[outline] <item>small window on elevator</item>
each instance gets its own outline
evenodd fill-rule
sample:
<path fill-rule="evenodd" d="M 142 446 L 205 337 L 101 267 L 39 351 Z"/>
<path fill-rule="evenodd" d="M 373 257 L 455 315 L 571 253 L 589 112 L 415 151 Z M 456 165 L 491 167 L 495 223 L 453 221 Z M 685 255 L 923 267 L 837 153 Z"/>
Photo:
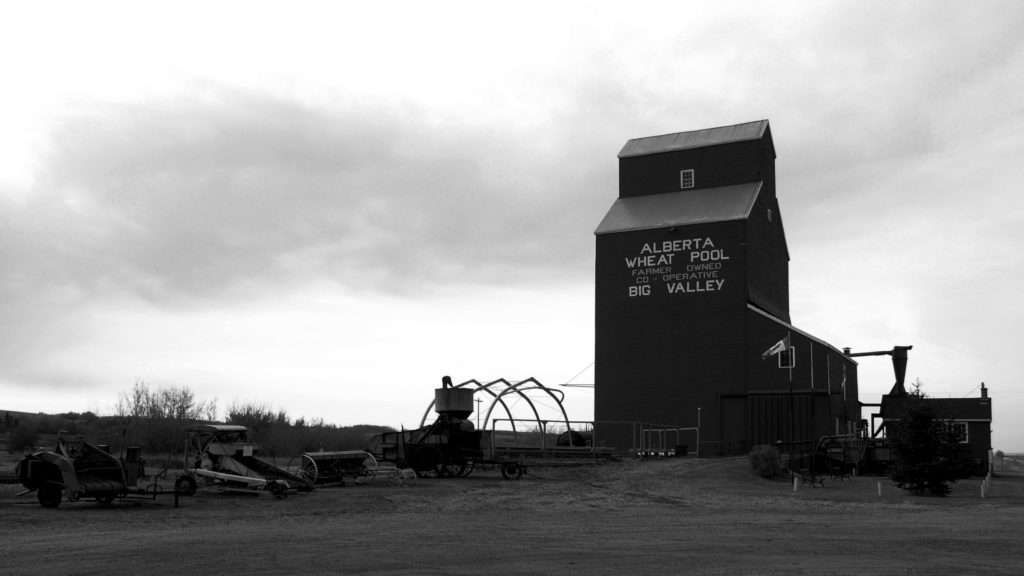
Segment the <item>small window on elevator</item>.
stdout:
<path fill-rule="evenodd" d="M 693 188 L 695 184 L 694 173 L 694 169 L 686 169 L 680 171 L 680 185 L 681 189 Z"/>

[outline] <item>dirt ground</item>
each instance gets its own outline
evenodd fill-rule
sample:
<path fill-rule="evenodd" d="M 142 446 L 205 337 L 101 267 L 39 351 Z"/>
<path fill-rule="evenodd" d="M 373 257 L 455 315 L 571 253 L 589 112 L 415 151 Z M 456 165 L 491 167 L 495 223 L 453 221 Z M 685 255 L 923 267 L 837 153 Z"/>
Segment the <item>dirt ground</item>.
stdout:
<path fill-rule="evenodd" d="M 790 482 L 757 478 L 745 459 L 681 459 L 620 462 L 584 467 L 535 467 L 519 481 L 504 481 L 497 472 L 477 470 L 470 478 L 420 480 L 403 487 L 384 482 L 323 488 L 281 499 L 201 491 L 175 508 L 173 497 L 101 505 L 84 501 L 44 510 L 32 495 L 15 497 L 21 486 L 0 486 L 0 575 L 207 574 L 489 575 L 756 574 L 942 574 L 1024 574 L 1024 474 L 997 475 L 987 498 L 981 498 L 979 478 L 960 482 L 949 498 L 915 497 L 874 476 L 842 481 L 825 479 L 825 487 L 800 487 L 795 493 Z"/>

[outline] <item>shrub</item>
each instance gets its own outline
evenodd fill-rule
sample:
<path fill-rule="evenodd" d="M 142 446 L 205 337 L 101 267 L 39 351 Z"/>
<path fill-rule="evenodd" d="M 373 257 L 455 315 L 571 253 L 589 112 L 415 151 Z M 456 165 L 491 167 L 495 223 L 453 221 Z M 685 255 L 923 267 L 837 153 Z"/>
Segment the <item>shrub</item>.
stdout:
<path fill-rule="evenodd" d="M 775 478 L 781 476 L 782 472 L 781 460 L 781 456 L 779 451 L 776 447 L 762 444 L 753 447 L 748 456 L 750 463 L 757 474 L 765 478 Z"/>

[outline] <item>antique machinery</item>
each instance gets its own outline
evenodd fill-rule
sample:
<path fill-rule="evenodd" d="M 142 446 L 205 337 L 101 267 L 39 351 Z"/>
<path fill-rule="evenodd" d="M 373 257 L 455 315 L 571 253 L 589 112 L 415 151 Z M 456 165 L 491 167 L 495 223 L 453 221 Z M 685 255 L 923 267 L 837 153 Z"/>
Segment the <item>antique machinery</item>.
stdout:
<path fill-rule="evenodd" d="M 307 491 L 313 488 L 312 480 L 274 465 L 260 458 L 260 445 L 247 441 L 247 428 L 239 425 L 219 424 L 195 424 L 183 428 L 187 435 L 184 473 L 176 483 L 176 489 L 187 494 L 193 494 L 200 483 L 217 486 L 226 491 L 254 493 L 265 490 L 282 497 L 289 491 L 294 489 Z"/>
<path fill-rule="evenodd" d="M 371 440 L 370 450 L 382 459 L 412 468 L 419 476 L 466 476 L 472 472 L 476 462 L 484 457 L 483 434 L 477 430 L 469 418 L 473 412 L 474 390 L 467 388 L 453 387 L 450 376 L 443 376 L 442 387 L 435 389 L 434 410 L 438 416 L 434 422 L 416 429 L 379 434 Z"/>
<path fill-rule="evenodd" d="M 99 502 L 107 504 L 118 498 L 138 497 L 143 496 L 153 499 L 158 494 L 174 493 L 177 501 L 177 492 L 165 489 L 157 482 L 163 474 L 154 475 L 151 482 L 143 483 L 148 479 L 138 447 L 128 447 L 120 458 L 110 454 L 107 446 L 90 444 L 81 436 L 68 437 L 67 432 L 60 432 L 55 450 L 36 452 L 21 459 L 17 466 L 19 480 L 29 492 L 35 491 L 42 507 L 57 508 L 65 497 L 71 502 L 86 498 L 92 498 Z"/>
<path fill-rule="evenodd" d="M 473 379 L 454 386 L 450 377 L 445 376 L 417 429 L 379 434 L 372 439 L 367 450 L 380 460 L 411 468 L 420 476 L 455 477 L 468 475 L 479 465 L 499 468 L 506 479 L 517 479 L 524 473 L 527 464 L 548 460 L 554 457 L 564 458 L 578 456 L 593 459 L 598 452 L 603 456 L 611 450 L 592 447 L 590 433 L 573 429 L 562 403 L 563 397 L 560 391 L 549 389 L 534 378 L 513 382 L 503 379 L 482 383 Z M 470 421 L 477 395 L 490 395 L 491 401 L 479 418 L 483 417 L 480 429 Z M 554 404 L 557 418 L 550 420 L 541 417 L 542 402 L 529 397 L 532 393 Z M 513 404 L 527 407 L 533 418 L 516 418 L 513 414 Z M 493 418 L 495 408 L 502 410 L 506 418 Z M 426 424 L 431 409 L 438 415 L 432 423 Z"/>
<path fill-rule="evenodd" d="M 893 350 L 883 351 L 865 352 L 853 353 L 849 347 L 843 349 L 845 355 L 851 357 L 891 355 L 896 381 L 892 389 L 889 394 L 891 396 L 906 396 L 906 391 L 904 384 L 908 356 L 907 352 L 913 348 L 913 346 L 894 346 Z"/>
<path fill-rule="evenodd" d="M 849 357 L 876 356 L 888 355 L 892 357 L 895 380 L 894 384 L 888 395 L 884 395 L 881 403 L 861 403 L 862 406 L 882 407 L 887 398 L 899 398 L 908 396 L 904 383 L 908 358 L 907 352 L 914 346 L 901 346 L 897 345 L 891 350 L 853 353 L 849 347 L 843 349 L 845 355 Z M 872 414 L 872 437 L 877 437 L 881 432 L 884 426 L 875 427 L 874 421 L 880 414 Z"/>
<path fill-rule="evenodd" d="M 871 434 L 866 438 L 859 435 L 855 437 L 846 436 L 823 438 L 819 448 L 829 454 L 832 459 L 834 470 L 836 461 L 840 462 L 843 471 L 862 466 L 869 470 L 882 471 L 889 464 L 891 457 L 888 441 L 880 436 L 885 426 L 884 415 L 886 404 L 895 399 L 901 399 L 907 397 L 905 382 L 908 353 L 913 347 L 896 345 L 890 350 L 853 353 L 849 346 L 843 349 L 845 355 L 849 357 L 882 356 L 886 355 L 891 356 L 895 380 L 890 392 L 882 397 L 881 403 L 861 403 L 861 406 L 879 407 L 882 413 L 872 413 Z M 882 425 L 876 426 L 877 418 L 882 418 Z"/>

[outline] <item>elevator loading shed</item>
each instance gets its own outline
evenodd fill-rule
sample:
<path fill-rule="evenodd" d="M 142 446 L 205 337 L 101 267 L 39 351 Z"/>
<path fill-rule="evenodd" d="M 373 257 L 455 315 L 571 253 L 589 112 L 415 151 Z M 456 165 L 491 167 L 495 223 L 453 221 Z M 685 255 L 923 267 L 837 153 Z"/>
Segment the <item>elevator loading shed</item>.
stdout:
<path fill-rule="evenodd" d="M 838 349 L 790 324 L 788 272 L 789 255 L 775 188 L 775 152 L 768 120 L 631 140 L 619 152 L 619 195 L 596 230 L 595 436 L 609 446 L 641 448 L 655 429 L 678 429 L 666 437 L 695 451 L 698 440 L 701 454 L 745 453 L 753 445 L 778 442 L 809 443 L 821 436 L 851 431 L 860 418 L 857 390 L 857 364 Z M 785 352 L 762 356 L 779 342 L 789 343 Z"/>

